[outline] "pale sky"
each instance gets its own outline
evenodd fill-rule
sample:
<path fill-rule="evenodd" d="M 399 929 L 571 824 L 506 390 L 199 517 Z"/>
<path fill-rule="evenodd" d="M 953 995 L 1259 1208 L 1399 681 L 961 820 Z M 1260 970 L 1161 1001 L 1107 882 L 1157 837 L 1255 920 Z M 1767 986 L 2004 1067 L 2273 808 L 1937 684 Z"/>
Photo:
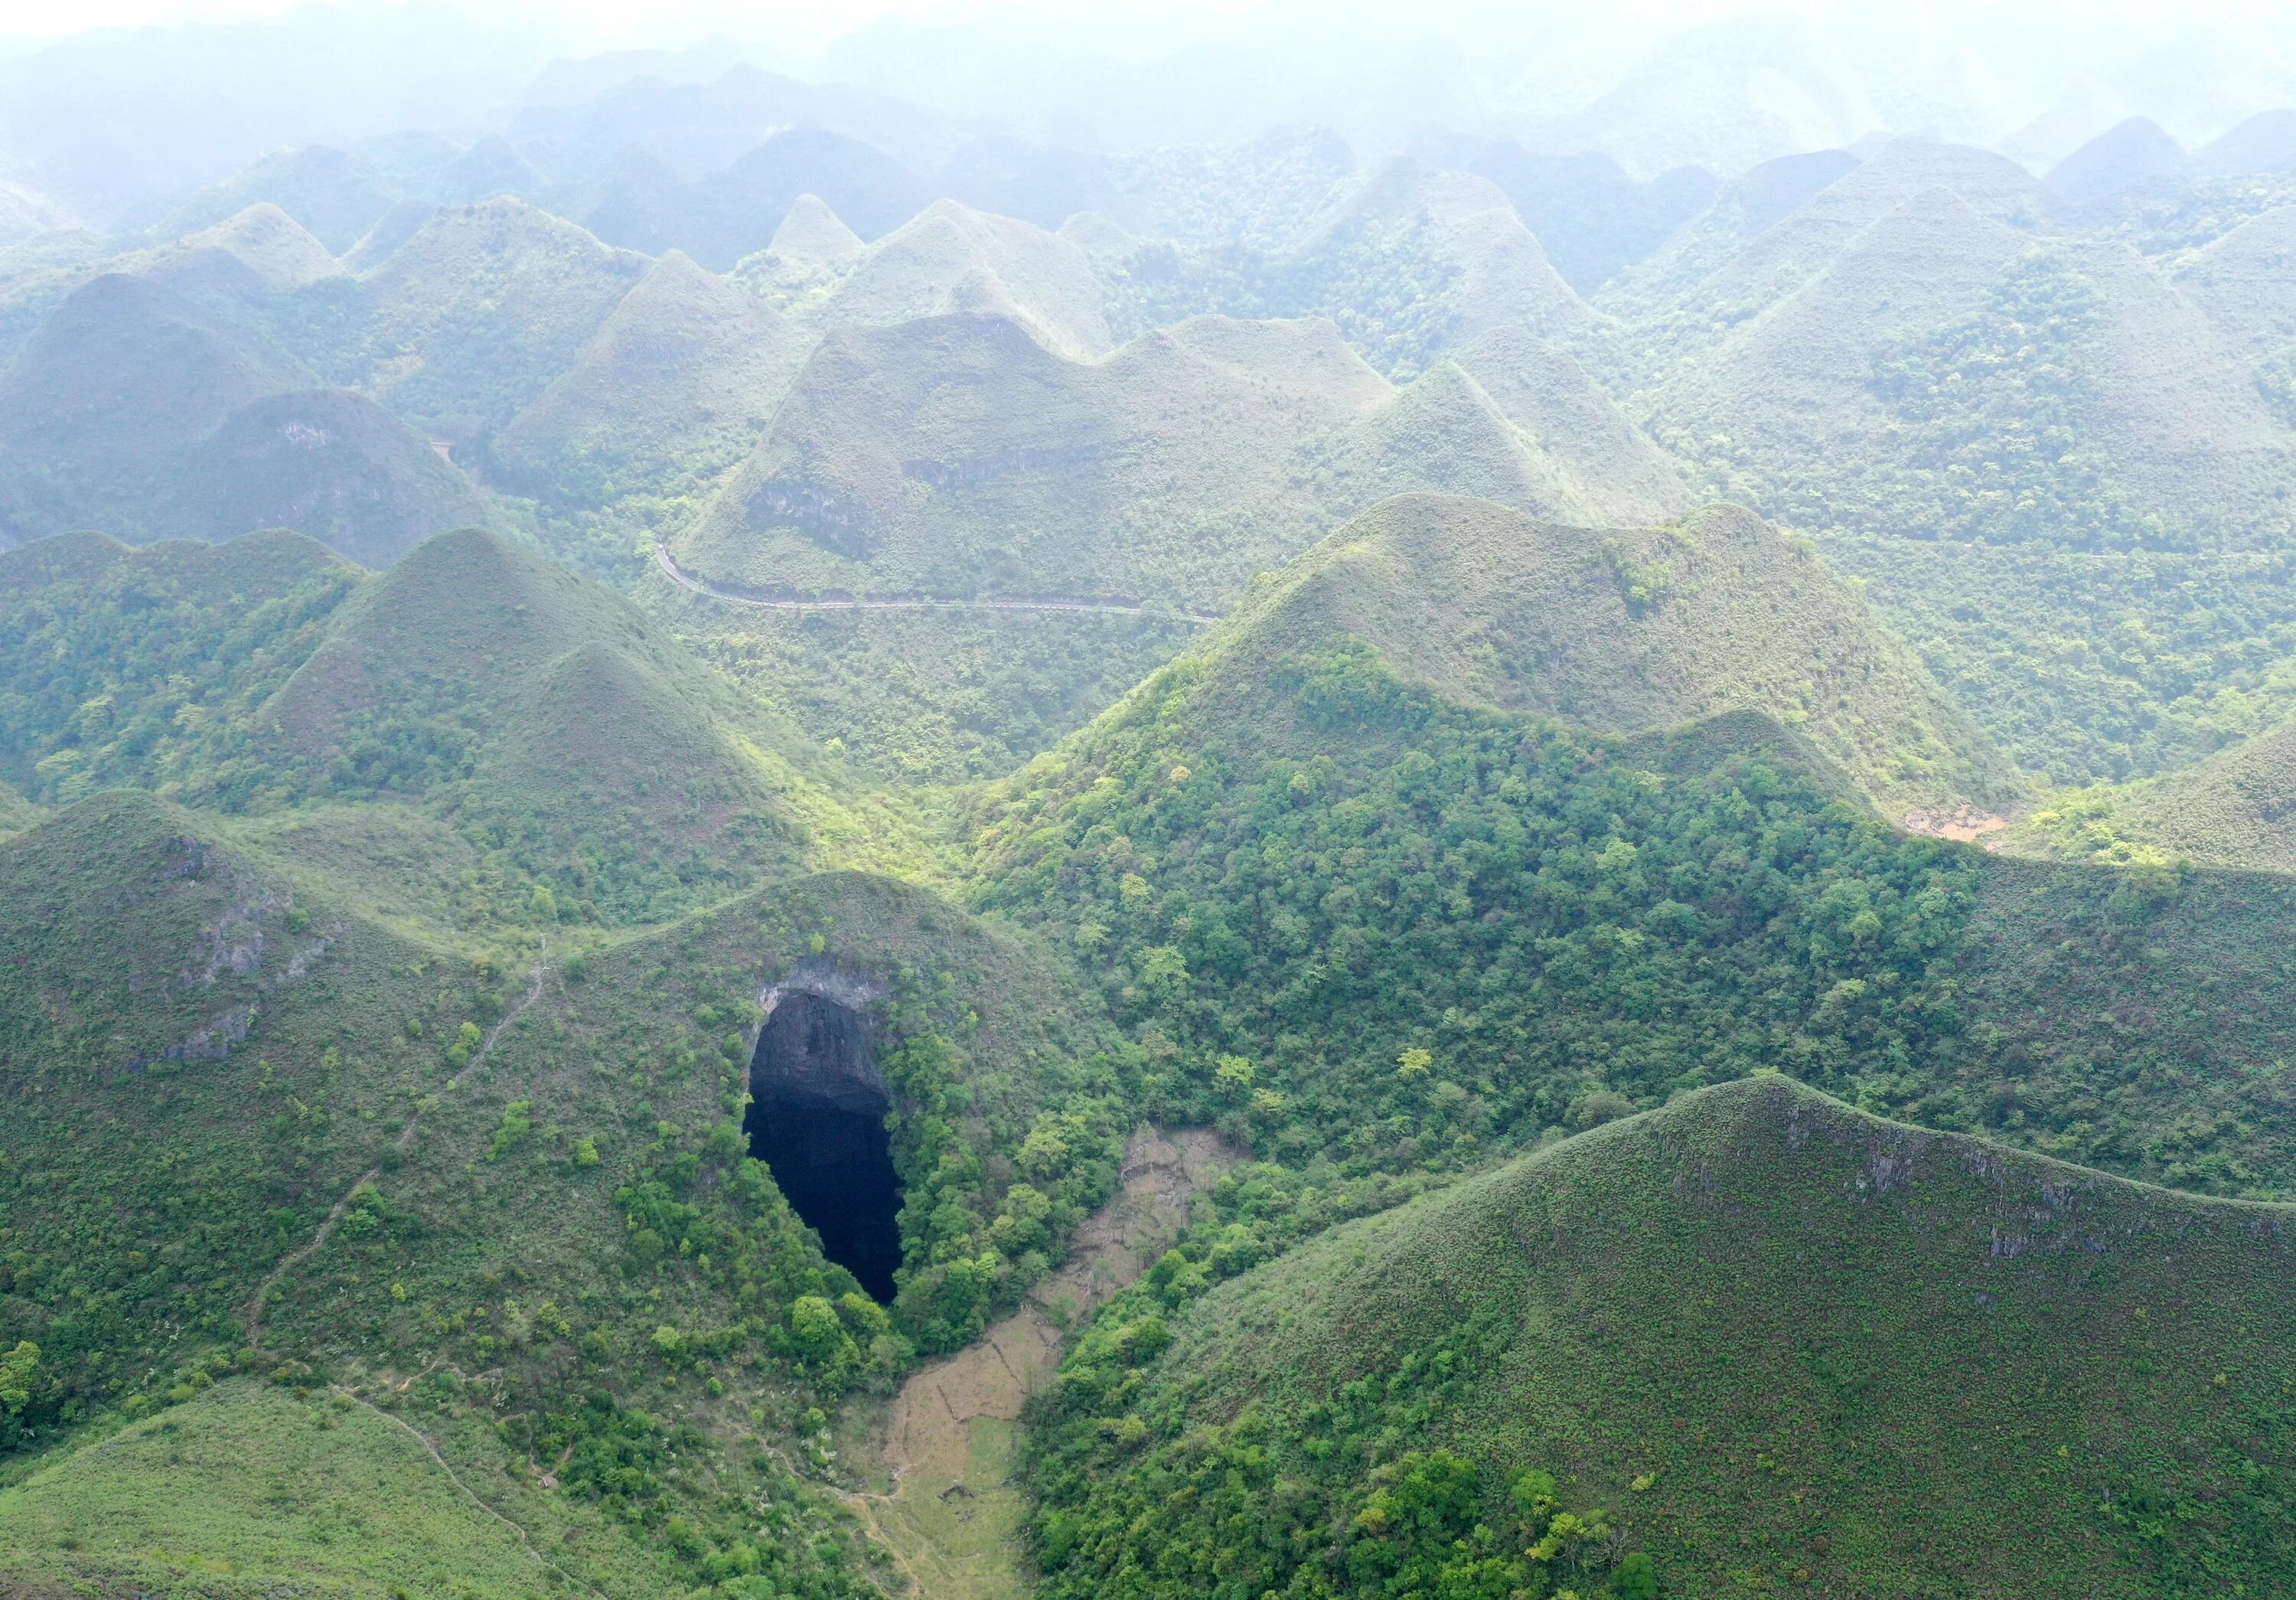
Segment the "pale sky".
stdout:
<path fill-rule="evenodd" d="M 890 12 L 932 21 L 996 18 L 1021 23 L 1054 18 L 1066 30 L 1127 33 L 1165 27 L 1182 34 L 1265 10 L 1263 0 L 463 0 L 454 11 L 594 45 L 682 45 L 717 33 L 743 37 L 804 36 L 817 43 Z M 275 18 L 308 4 L 367 10 L 423 4 L 423 0 L 0 0 L 0 37 L 53 39 L 94 29 Z M 2206 20 L 2291 27 L 2288 0 L 1990 0 L 1991 10 L 2070 13 L 2105 25 L 2152 30 Z M 1585 19 L 1582 0 L 1340 0 L 1314 9 L 1439 33 L 1463 32 L 1486 22 L 1520 22 L 1527 12 Z M 1598 9 L 1611 18 L 1685 22 L 1752 12 L 1886 11 L 1896 17 L 1929 9 L 1920 0 L 1611 0 Z"/>

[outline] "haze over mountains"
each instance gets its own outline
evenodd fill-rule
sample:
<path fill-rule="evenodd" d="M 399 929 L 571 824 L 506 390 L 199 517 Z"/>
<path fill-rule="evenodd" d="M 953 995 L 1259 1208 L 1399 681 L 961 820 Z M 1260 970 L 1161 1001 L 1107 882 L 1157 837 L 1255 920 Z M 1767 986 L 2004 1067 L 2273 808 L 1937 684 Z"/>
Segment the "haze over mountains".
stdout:
<path fill-rule="evenodd" d="M 1631 27 L 1534 11 L 1465 24 L 1267 9 L 1149 37 L 1128 13 L 1016 31 L 1005 17 L 553 57 L 533 29 L 410 10 L 87 37 L 0 59 L 0 1596 L 930 1600 L 1562 1600 L 1776 1593 L 2141 1597 L 2293 1594 L 2296 1060 L 2296 58 L 2275 29 L 2129 21 L 2081 31 L 2003 5 L 1928 30 L 1859 8 Z"/>

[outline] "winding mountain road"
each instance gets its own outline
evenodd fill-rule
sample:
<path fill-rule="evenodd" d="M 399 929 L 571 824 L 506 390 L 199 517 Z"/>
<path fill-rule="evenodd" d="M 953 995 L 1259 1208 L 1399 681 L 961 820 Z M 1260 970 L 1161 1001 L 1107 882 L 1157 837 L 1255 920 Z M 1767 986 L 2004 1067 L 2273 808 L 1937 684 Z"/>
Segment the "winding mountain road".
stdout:
<path fill-rule="evenodd" d="M 1223 619 L 1218 614 L 1184 611 L 1156 611 L 1137 603 L 1098 598 L 1029 598 L 1000 597 L 965 599 L 916 596 L 775 597 L 742 592 L 711 582 L 678 566 L 664 544 L 657 541 L 654 549 L 657 565 L 667 578 L 685 590 L 727 603 L 761 609 L 791 611 L 888 611 L 908 610 L 1063 612 L 1160 617 L 1207 627 Z"/>

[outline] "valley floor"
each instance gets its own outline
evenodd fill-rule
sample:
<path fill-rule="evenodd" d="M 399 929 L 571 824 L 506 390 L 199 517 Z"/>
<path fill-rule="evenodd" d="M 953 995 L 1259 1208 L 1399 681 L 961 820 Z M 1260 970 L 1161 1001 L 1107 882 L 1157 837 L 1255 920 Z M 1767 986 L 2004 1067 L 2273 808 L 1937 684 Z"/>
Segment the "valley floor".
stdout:
<path fill-rule="evenodd" d="M 1027 1399 L 1054 1377 L 1062 1358 L 1065 1332 L 1113 1293 L 1135 1282 L 1189 1225 L 1196 1197 L 1240 1158 L 1210 1130 L 1193 1128 L 1165 1135 L 1144 1127 L 1127 1149 L 1119 1193 L 1079 1230 L 1068 1266 L 1034 1289 L 1027 1304 L 969 1348 L 916 1374 L 905 1384 L 885 1417 L 872 1491 L 855 1498 L 877 1536 L 894 1550 L 922 1600 L 1018 1600 L 1027 1593 L 1018 1541 L 1026 1499 L 1013 1478 L 1019 1419 Z"/>

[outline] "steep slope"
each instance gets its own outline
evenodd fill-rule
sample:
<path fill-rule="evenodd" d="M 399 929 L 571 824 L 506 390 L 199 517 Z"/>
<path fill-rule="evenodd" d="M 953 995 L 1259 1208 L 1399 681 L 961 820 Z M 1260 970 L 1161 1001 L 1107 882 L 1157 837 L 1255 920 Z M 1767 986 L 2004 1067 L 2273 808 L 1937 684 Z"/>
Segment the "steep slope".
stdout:
<path fill-rule="evenodd" d="M 285 211 L 266 201 L 237 213 L 214 226 L 184 236 L 153 260 L 147 275 L 182 292 L 225 295 L 249 300 L 299 290 L 340 274 L 341 269 L 325 246 Z"/>
<path fill-rule="evenodd" d="M 865 250 L 865 243 L 819 195 L 806 193 L 793 201 L 777 226 L 767 246 L 772 255 L 799 271 L 840 267 Z"/>
<path fill-rule="evenodd" d="M 322 641 L 327 620 L 361 575 L 324 546 L 297 534 L 263 533 L 217 545 L 173 541 L 134 548 L 99 534 L 57 535 L 0 554 L 0 775 L 45 803 L 77 800 L 97 789 L 129 785 L 161 791 L 194 805 L 242 807 L 270 775 L 247 757 L 251 714 Z"/>
<path fill-rule="evenodd" d="M 1649 258 L 1685 225 L 1709 209 L 1725 185 L 1702 166 L 1680 167 L 1660 174 L 1650 183 L 1637 183 L 1608 156 L 1592 152 L 1559 155 L 1532 152 L 1513 143 L 1483 144 L 1467 144 L 1437 165 L 1465 169 L 1497 184 L 1562 277 L 1582 296 L 1591 296 L 1622 269 Z"/>
<path fill-rule="evenodd" d="M 1711 344 L 1814 281 L 1890 216 L 1934 205 L 1934 191 L 1943 191 L 1976 216 L 2013 226 L 2030 226 L 2047 217 L 2053 203 L 2046 192 L 2017 164 L 1990 152 L 1911 139 L 1895 141 L 1844 170 L 1833 152 L 1771 165 L 1749 175 L 1749 189 L 1723 195 L 1714 208 L 1644 267 L 1625 274 L 1604 304 L 1634 323 L 1637 360 L 1652 371 L 1697 365 Z M 1775 208 L 1830 172 L 1839 174 L 1780 215 Z M 1961 269 L 1950 256 L 1939 263 L 1948 275 Z"/>
<path fill-rule="evenodd" d="M 332 621 L 326 638 L 254 715 L 283 741 L 282 753 L 337 796 L 357 799 L 417 798 L 541 890 L 534 904 L 545 924 L 562 915 L 613 924 L 657 921 L 810 864 L 911 861 L 906 830 L 843 795 L 836 766 L 775 716 L 740 695 L 654 630 L 628 602 L 491 534 L 470 530 L 430 540 L 361 591 Z"/>
<path fill-rule="evenodd" d="M 662 489 L 672 483 L 695 488 L 749 453 L 805 354 L 798 336 L 769 306 L 674 251 L 655 265 L 611 312 L 573 365 L 494 439 L 489 460 L 505 480 L 533 493 L 584 505 Z"/>
<path fill-rule="evenodd" d="M 43 814 L 40 808 L 29 800 L 12 785 L 0 784 L 0 835 L 20 832 L 40 821 Z"/>
<path fill-rule="evenodd" d="M 459 1561 L 454 1581 L 477 1593 L 529 1594 L 562 1581 L 637 1596 L 681 1595 L 733 1576 L 838 1600 L 876 1593 L 873 1560 L 813 1471 L 791 1465 L 843 1394 L 972 1334 L 1046 1269 L 1043 1252 L 987 1268 L 982 1252 L 1025 1235 L 1056 1254 L 1074 1220 L 1113 1186 L 1122 1131 L 1104 1104 L 1107 1039 L 1058 964 L 922 891 L 853 874 L 792 882 L 653 938 L 554 962 L 397 939 L 344 907 L 333 884 L 275 862 L 197 816 L 127 793 L 99 796 L 0 846 L 0 1197 L 11 1226 L 0 1300 L 12 1336 L 0 1446 L 9 1456 L 82 1443 L 0 1496 L 0 1582 L 124 1596 L 154 1584 L 221 1600 L 272 1571 L 376 1600 Z M 844 996 L 903 1100 L 895 1146 L 920 1206 L 898 1322 L 859 1295 L 746 1152 L 737 1118 L 767 989 Z M 970 1244 L 960 1265 L 928 1259 L 934 1243 Z M 693 1487 L 672 1460 L 705 1466 L 709 1488 Z M 977 1207 L 980 1243 L 951 1230 Z"/>
<path fill-rule="evenodd" d="M 385 567 L 428 537 L 451 529 L 482 525 L 490 520 L 490 507 L 468 479 L 411 428 L 362 396 L 339 390 L 312 390 L 266 398 L 236 412 L 193 451 L 184 466 L 169 526 L 171 533 L 223 540 L 259 529 L 287 528 L 308 534 L 368 568 Z"/>
<path fill-rule="evenodd" d="M 1468 174 L 1437 171 L 1401 157 L 1348 187 L 1268 267 L 1285 315 L 1330 315 L 1372 365 L 1398 377 L 1412 376 L 1439 356 L 1491 330 L 1520 326 L 1547 339 L 1578 332 L 1591 324 L 1591 313 L 1553 267 L 1498 186 Z"/>
<path fill-rule="evenodd" d="M 2296 346 L 2296 206 L 2284 206 L 2245 222 L 2198 252 L 2177 271 L 2175 282 L 2229 337 L 2234 346 L 2259 360 Z"/>
<path fill-rule="evenodd" d="M 2194 170 L 2203 174 L 2234 176 L 2283 172 L 2296 168 L 2296 110 L 2276 110 L 2261 112 L 2246 119 L 2194 153 Z"/>
<path fill-rule="evenodd" d="M 2134 117 L 2118 124 L 2081 146 L 2048 171 L 2045 182 L 2051 192 L 2067 203 L 2077 206 L 2096 201 L 2148 181 L 2181 176 L 2188 167 L 2187 156 L 2177 142 L 2148 117 Z"/>
<path fill-rule="evenodd" d="M 1687 511 L 1694 497 L 1678 465 L 1626 416 L 1575 359 L 1521 328 L 1495 329 L 1452 351 L 1450 357 L 1483 391 L 1538 454 L 1566 476 L 1581 520 L 1597 525 L 1636 525 Z"/>
<path fill-rule="evenodd" d="M 265 397 L 312 387 L 316 380 L 290 356 L 254 332 L 226 323 L 148 279 L 108 273 L 80 287 L 49 315 L 0 378 L 0 537 L 16 541 L 76 527 L 100 527 L 131 538 L 165 534 L 184 453 L 216 431 L 234 412 Z"/>
<path fill-rule="evenodd" d="M 1023 222 L 972 210 L 951 200 L 937 202 L 870 247 L 823 301 L 794 300 L 789 304 L 819 327 L 881 326 L 955 312 L 1009 316 L 1029 327 L 1046 345 L 1072 358 L 1087 359 L 1105 354 L 1114 345 L 1103 313 L 1100 291 L 1083 250 L 1067 240 Z"/>
<path fill-rule="evenodd" d="M 1321 324 L 1268 328 L 1245 366 L 1236 360 L 1248 341 L 1210 324 L 1211 357 L 1197 355 L 1183 333 L 1152 335 L 1099 364 L 1063 360 L 1009 317 L 966 315 L 832 333 L 808 362 L 764 440 L 699 521 L 674 541 L 680 560 L 705 573 L 764 587 L 1128 595 L 1215 594 L 1312 541 L 1288 488 L 1292 460 L 1305 440 L 1376 407 L 1387 389 Z"/>
<path fill-rule="evenodd" d="M 802 195 L 817 195 L 865 239 L 876 239 L 907 223 L 931 197 L 924 183 L 896 160 L 861 142 L 819 127 L 792 127 L 775 134 L 756 148 L 701 180 L 697 188 L 714 221 L 714 235 L 694 255 L 705 264 L 721 271 L 767 244 L 781 221 Z"/>
<path fill-rule="evenodd" d="M 460 447 L 478 445 L 537 398 L 569 367 L 649 265 L 642 256 L 610 249 L 581 229 L 511 198 L 441 211 L 387 258 L 361 284 L 368 326 L 365 341 L 372 393 L 396 414 Z"/>
<path fill-rule="evenodd" d="M 324 1594 L 383 1600 L 392 1590 L 429 1596 L 458 1587 L 483 1600 L 530 1595 L 537 1585 L 566 1579 L 426 1450 L 424 1440 L 383 1412 L 234 1377 L 173 1410 L 45 1463 L 23 1483 L 0 1494 L 0 1583 L 29 1595 L 59 1585 L 76 1594 L 111 1596 L 164 1588 L 185 1596 L 220 1595 L 230 1582 L 325 1587 Z M 514 1490 L 522 1515 L 557 1521 L 545 1495 Z M 628 1562 L 613 1532 L 572 1524 L 578 1538 L 604 1533 L 603 1548 Z M 210 1587 L 200 1570 L 221 1567 L 233 1574 Z"/>
<path fill-rule="evenodd" d="M 1824 594 L 1805 596 L 1800 658 L 1785 584 L 1742 557 L 1754 594 L 1734 595 L 1710 516 L 1707 599 L 1687 591 L 1672 622 L 1578 601 L 1570 557 L 1524 578 L 1521 607 L 1478 588 L 1501 563 L 1417 560 L 1337 538 L 1300 576 L 1147 681 L 1091 726 L 980 797 L 972 816 L 983 903 L 1047 940 L 1076 948 L 1146 1057 L 1139 1092 L 1165 1120 L 1213 1120 L 1290 1169 L 1303 1207 L 1328 1218 L 1431 1171 L 1475 1169 L 1499 1152 L 1766 1067 L 1925 1125 L 1981 1133 L 2130 1176 L 2226 1194 L 2286 1200 L 2296 1192 L 2296 1126 L 2281 1062 L 2296 1045 L 2296 1004 L 2280 979 L 2292 889 L 2272 874 L 2175 875 L 2014 860 L 1890 827 L 1816 741 L 1841 742 L 1845 711 L 1790 729 L 1751 708 L 1631 738 L 1598 731 L 1650 713 L 1669 682 L 1638 680 L 1638 645 L 1664 635 L 1735 678 L 1742 701 L 1776 700 L 1781 671 L 1824 675 L 1857 656 L 1855 635 L 1825 636 Z M 1554 682 L 1521 681 L 1522 641 L 1585 612 Z M 1876 651 L 1867 689 L 1866 750 L 1914 720 L 1871 686 L 1891 665 Z M 1496 612 L 1516 628 L 1461 627 Z"/>
<path fill-rule="evenodd" d="M 2058 795 L 2010 836 L 2012 847 L 2073 859 L 2152 865 L 2178 861 L 2284 873 L 2296 872 L 2296 725 L 2284 723 L 2166 777 L 2120 786 L 2108 785 Z"/>
<path fill-rule="evenodd" d="M 1846 150 L 1827 150 L 1775 158 L 1753 167 L 1722 186 L 1705 210 L 1685 223 L 1647 261 L 1625 268 L 1598 299 L 1603 307 L 1649 308 L 1652 304 L 1690 289 L 1719 268 L 1751 242 L 1859 165 L 1858 158 Z"/>
<path fill-rule="evenodd" d="M 1794 726 L 1882 804 L 1998 803 L 2013 791 L 2010 772 L 1920 665 L 1821 564 L 1741 510 L 1716 507 L 1660 529 L 1603 533 L 1562 527 L 1487 502 L 1413 495 L 1381 503 L 1285 573 L 1282 585 L 1240 619 L 1226 648 L 1239 660 L 1272 661 L 1341 636 L 1369 642 L 1404 678 L 1459 702 L 1562 716 L 1604 731 L 1638 733 L 1750 709 Z"/>
<path fill-rule="evenodd" d="M 322 145 L 305 145 L 265 156 L 234 176 L 202 192 L 173 214 L 158 231 L 166 236 L 177 238 L 215 226 L 258 203 L 275 206 L 315 235 L 329 252 L 340 255 L 367 234 L 401 197 L 396 186 L 370 162 L 340 150 Z"/>
<path fill-rule="evenodd" d="M 2292 1449 L 2274 1350 L 2295 1330 L 2290 1211 L 2157 1191 L 1989 1145 L 1886 1122 L 1775 1077 L 1708 1089 L 1328 1235 L 1207 1294 L 1203 1281 L 1252 1258 L 1249 1220 L 1106 1313 L 1064 1368 L 1054 1437 L 1037 1461 L 1037 1541 L 1054 1595 L 1201 1593 L 1212 1576 L 1277 1593 L 1377 1594 L 1395 1571 L 1501 1585 L 1549 1579 L 1616 1596 L 1792 1586 L 1837 1592 L 2204 1595 L 2228 1584 L 2274 1593 L 2296 1555 L 2296 1516 L 2269 1487 Z"/>
<path fill-rule="evenodd" d="M 1446 362 L 1399 391 L 1366 367 L 1326 321 L 1248 322 L 1201 317 L 1144 336 L 1096 364 L 1063 360 L 1008 317 L 948 316 L 880 331 L 833 332 L 807 365 L 759 447 L 702 517 L 672 541 L 678 560 L 701 574 L 763 589 L 1163 597 L 1197 607 L 1226 605 L 1254 570 L 1280 564 L 1370 502 L 1408 488 L 1449 488 L 1587 522 L 1627 512 L 1645 521 L 1685 503 L 1650 447 L 1567 361 L 1527 335 L 1501 334 L 1471 356 L 1522 416 L 1519 425 L 1474 379 Z M 1539 441 L 1554 431 L 1572 435 L 1551 455 Z"/>
<path fill-rule="evenodd" d="M 2140 543 L 2218 546 L 2265 539 L 2284 521 L 2295 443 L 2195 309 L 2123 245 L 2063 242 L 2043 246 L 1981 216 L 1950 191 L 1931 188 L 1869 226 L 1813 281 L 1679 373 L 1655 396 L 1659 438 L 1696 455 L 1734 494 L 1771 514 L 1808 526 L 2108 547 Z"/>

